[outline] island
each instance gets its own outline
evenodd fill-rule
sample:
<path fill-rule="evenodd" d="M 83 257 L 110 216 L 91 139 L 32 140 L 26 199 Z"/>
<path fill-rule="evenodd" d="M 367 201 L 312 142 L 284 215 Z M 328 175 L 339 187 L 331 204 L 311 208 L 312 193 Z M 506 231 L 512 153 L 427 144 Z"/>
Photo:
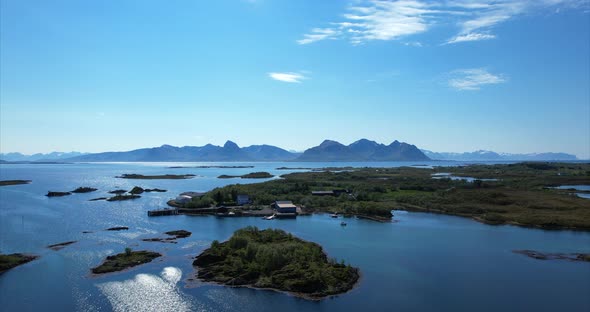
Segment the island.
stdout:
<path fill-rule="evenodd" d="M 213 168 L 222 169 L 235 169 L 250 168 L 254 168 L 254 166 L 248 165 L 226 166 L 222 165 L 216 166 L 211 166 L 204 165 L 200 166 L 175 166 L 167 167 L 171 169 L 190 168 L 209 169 Z"/>
<path fill-rule="evenodd" d="M 189 237 L 192 233 L 188 231 L 184 230 L 177 230 L 173 231 L 169 231 L 164 233 L 166 234 L 174 237 L 160 238 L 148 238 L 142 239 L 142 241 L 151 242 L 155 242 L 172 243 L 176 244 L 178 242 L 174 241 L 177 239 Z"/>
<path fill-rule="evenodd" d="M 235 178 L 250 179 L 260 179 L 271 178 L 275 176 L 267 172 L 253 172 L 243 175 L 237 175 L 239 176 L 233 175 L 222 175 L 218 176 L 218 178 L 223 179 Z"/>
<path fill-rule="evenodd" d="M 86 193 L 93 192 L 97 190 L 96 188 L 88 187 L 79 187 L 74 190 L 70 192 L 73 193 Z"/>
<path fill-rule="evenodd" d="M 531 250 L 513 250 L 514 253 L 521 254 L 535 259 L 542 260 L 560 260 L 577 261 L 581 261 L 590 262 L 590 253 L 545 253 L 537 251 Z"/>
<path fill-rule="evenodd" d="M 117 227 L 112 227 L 105 230 L 109 231 L 113 231 L 128 230 L 129 228 L 125 226 L 121 226 Z"/>
<path fill-rule="evenodd" d="M 124 195 L 117 195 L 109 198 L 105 200 L 108 201 L 116 201 L 131 200 L 136 199 L 142 197 L 139 195 L 130 194 L 126 194 Z"/>
<path fill-rule="evenodd" d="M 60 197 L 64 196 L 71 195 L 71 192 L 64 192 L 48 191 L 48 193 L 44 196 L 51 197 Z"/>
<path fill-rule="evenodd" d="M 135 186 L 128 192 L 131 194 L 141 194 L 145 192 L 167 192 L 167 190 L 160 189 L 156 188 L 152 189 L 145 189 L 141 187 L 137 186 Z"/>
<path fill-rule="evenodd" d="M 92 273 L 96 274 L 100 274 L 119 271 L 136 266 L 150 262 L 154 259 L 159 257 L 163 255 L 156 252 L 146 251 L 145 250 L 139 251 L 132 251 L 131 248 L 126 248 L 125 252 L 110 256 L 108 256 L 104 262 L 100 265 L 92 269 Z"/>
<path fill-rule="evenodd" d="M 188 211 L 213 206 L 229 206 L 236 202 L 238 194 L 247 194 L 254 207 L 267 207 L 276 201 L 291 201 L 306 213 L 325 212 L 389 222 L 396 210 L 445 214 L 470 218 L 476 221 L 492 225 L 506 224 L 547 229 L 565 229 L 590 230 L 590 200 L 576 196 L 571 190 L 555 188 L 564 185 L 590 185 L 590 163 L 555 163 L 523 162 L 525 163 L 426 168 L 422 167 L 372 168 L 333 168 L 323 171 L 299 172 L 282 175 L 280 179 L 251 184 L 234 184 L 213 189 L 202 196 L 193 197 L 191 201 L 178 205 Z"/>
<path fill-rule="evenodd" d="M 29 262 L 34 260 L 39 257 L 34 255 L 29 255 L 18 253 L 12 254 L 0 254 L 0 275 L 6 271 L 15 267 Z"/>
<path fill-rule="evenodd" d="M 62 249 L 66 246 L 70 245 L 77 242 L 78 241 L 68 241 L 63 243 L 53 244 L 46 247 L 48 248 L 57 251 Z"/>
<path fill-rule="evenodd" d="M 4 180 L 0 181 L 0 186 L 18 185 L 24 184 L 28 184 L 32 182 L 31 180 Z"/>
<path fill-rule="evenodd" d="M 260 230 L 255 227 L 247 227 L 236 231 L 228 241 L 221 243 L 213 241 L 210 247 L 197 256 L 193 263 L 197 270 L 197 277 L 203 281 L 212 282 L 230 286 L 248 287 L 286 292 L 296 296 L 308 299 L 319 299 L 343 293 L 352 289 L 359 279 L 359 269 L 333 259 L 328 259 L 321 246 L 315 243 L 304 241 L 281 230 L 274 229 Z"/>
<path fill-rule="evenodd" d="M 123 174 L 120 176 L 116 176 L 116 178 L 131 179 L 189 179 L 195 177 L 195 175 L 193 174 L 189 174 L 175 175 L 171 174 L 159 175 L 151 175 L 131 174 Z"/>

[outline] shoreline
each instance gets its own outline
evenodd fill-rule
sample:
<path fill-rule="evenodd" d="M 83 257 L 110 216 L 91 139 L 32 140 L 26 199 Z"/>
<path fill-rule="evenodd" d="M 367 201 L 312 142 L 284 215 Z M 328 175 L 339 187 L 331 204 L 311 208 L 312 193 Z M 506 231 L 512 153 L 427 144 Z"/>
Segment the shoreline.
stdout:
<path fill-rule="evenodd" d="M 356 289 L 360 286 L 360 282 L 363 277 L 359 269 L 358 274 L 358 278 L 351 288 L 341 293 L 324 296 L 323 297 L 311 296 L 307 294 L 299 292 L 292 292 L 275 288 L 262 287 L 258 287 L 249 284 L 245 285 L 230 285 L 218 282 L 206 280 L 201 278 L 196 277 L 197 271 L 198 270 L 194 270 L 193 273 L 195 278 L 191 280 L 185 280 L 185 288 L 196 288 L 200 286 L 196 285 L 190 285 L 192 284 L 196 284 L 196 281 L 201 284 L 212 285 L 221 287 L 242 288 L 246 288 L 254 290 L 270 291 L 283 294 L 301 299 L 315 302 L 319 302 L 325 299 L 328 299 L 349 293 Z"/>

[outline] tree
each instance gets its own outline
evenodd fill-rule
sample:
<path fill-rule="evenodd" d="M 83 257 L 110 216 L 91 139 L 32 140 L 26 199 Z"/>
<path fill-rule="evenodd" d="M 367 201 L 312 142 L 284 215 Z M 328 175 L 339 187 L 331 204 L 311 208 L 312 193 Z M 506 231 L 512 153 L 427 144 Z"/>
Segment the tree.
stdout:
<path fill-rule="evenodd" d="M 126 247 L 125 250 L 126 257 L 127 256 L 131 256 L 132 250 L 130 247 Z"/>

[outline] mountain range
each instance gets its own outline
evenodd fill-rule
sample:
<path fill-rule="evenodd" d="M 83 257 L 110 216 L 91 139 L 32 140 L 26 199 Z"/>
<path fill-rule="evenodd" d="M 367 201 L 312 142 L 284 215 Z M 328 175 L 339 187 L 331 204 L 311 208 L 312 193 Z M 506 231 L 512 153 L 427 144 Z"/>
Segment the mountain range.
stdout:
<path fill-rule="evenodd" d="M 480 150 L 472 152 L 459 153 L 449 152 L 434 152 L 427 150 L 420 150 L 431 159 L 442 160 L 467 161 L 565 161 L 578 160 L 575 155 L 564 153 L 551 153 L 553 152 L 543 153 L 516 154 L 506 153 L 497 153 L 492 151 Z"/>
<path fill-rule="evenodd" d="M 308 149 L 302 153 L 288 151 L 278 147 L 269 145 L 253 145 L 246 147 L 240 147 L 232 141 L 228 141 L 222 146 L 213 145 L 176 147 L 169 145 L 163 145 L 159 147 L 145 148 L 122 152 L 84 153 L 74 152 L 64 153 L 56 152 L 45 154 L 24 155 L 19 153 L 0 153 L 0 160 L 7 162 L 49 162 L 53 161 L 74 162 L 127 162 L 174 161 L 178 162 L 219 161 L 316 161 L 320 162 L 327 161 L 417 161 L 440 160 L 473 161 L 515 161 L 578 160 L 574 154 L 558 153 L 512 154 L 481 150 L 473 152 L 459 153 L 434 152 L 427 150 L 420 150 L 416 146 L 395 140 L 389 146 L 365 139 L 361 139 L 349 145 L 345 145 L 331 140 L 325 140 L 320 145 Z"/>
<path fill-rule="evenodd" d="M 389 145 L 380 144 L 376 142 L 365 139 L 361 139 L 347 146 L 335 141 L 327 140 L 323 141 L 320 145 L 306 150 L 301 156 L 296 159 L 298 161 L 414 161 L 431 160 L 419 150 L 416 146 L 401 142 L 396 140 Z"/>

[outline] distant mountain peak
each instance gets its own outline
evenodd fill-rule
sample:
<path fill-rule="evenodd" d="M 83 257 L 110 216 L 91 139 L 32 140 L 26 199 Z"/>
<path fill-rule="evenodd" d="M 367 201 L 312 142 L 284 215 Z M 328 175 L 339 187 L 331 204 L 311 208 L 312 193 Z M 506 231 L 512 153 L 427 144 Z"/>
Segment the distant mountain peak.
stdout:
<path fill-rule="evenodd" d="M 239 149 L 239 146 L 234 142 L 229 140 L 224 144 L 223 148 L 228 149 Z"/>
<path fill-rule="evenodd" d="M 336 141 L 332 140 L 329 140 L 327 139 L 325 140 L 318 146 L 322 147 L 326 147 L 334 145 L 342 145 L 342 144 Z"/>
<path fill-rule="evenodd" d="M 398 142 L 397 140 L 388 146 L 366 139 L 361 139 L 347 146 L 335 141 L 329 140 L 323 141 L 319 146 L 313 147 L 305 151 L 297 160 L 300 161 L 412 161 L 429 160 L 429 158 L 413 145 Z"/>
<path fill-rule="evenodd" d="M 380 144 L 374 141 L 363 138 L 363 139 L 358 140 L 354 142 L 351 144 L 349 145 L 352 146 L 364 145 L 369 146 L 376 146 Z"/>

